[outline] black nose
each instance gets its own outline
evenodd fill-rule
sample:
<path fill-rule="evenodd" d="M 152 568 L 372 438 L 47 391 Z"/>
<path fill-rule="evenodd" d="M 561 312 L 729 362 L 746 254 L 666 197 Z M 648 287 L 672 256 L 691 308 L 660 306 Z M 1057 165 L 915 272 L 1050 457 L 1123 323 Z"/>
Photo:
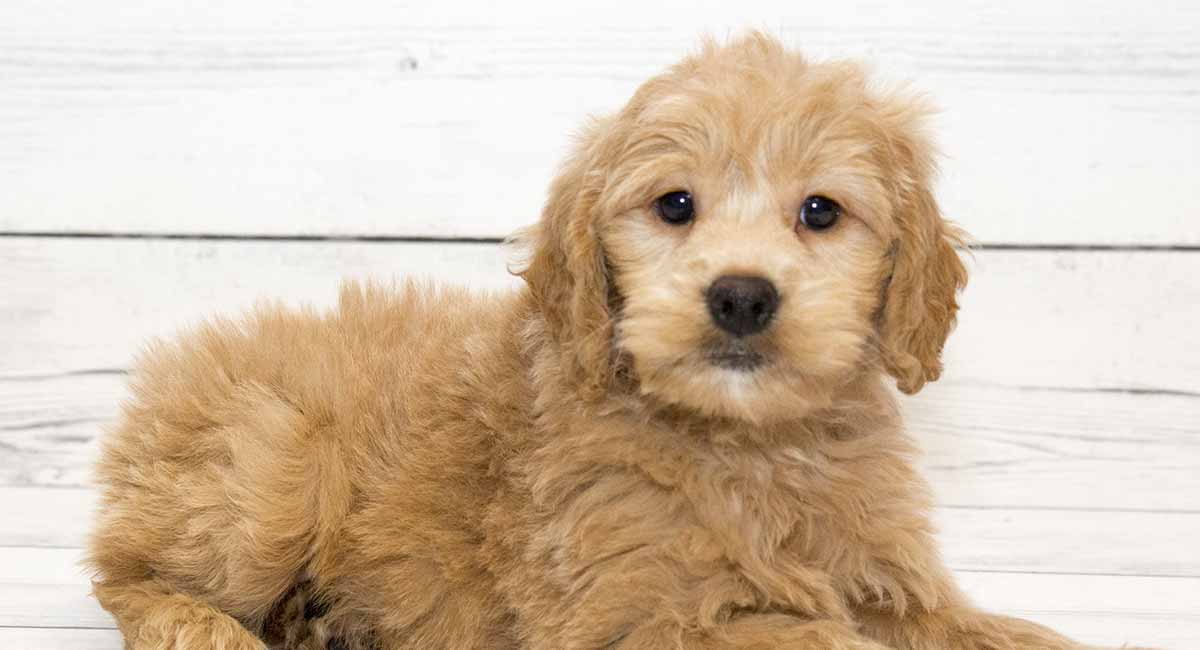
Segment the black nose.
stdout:
<path fill-rule="evenodd" d="M 762 331 L 769 323 L 776 311 L 779 301 L 779 295 L 773 284 L 765 278 L 748 276 L 731 276 L 721 276 L 710 285 L 706 293 L 706 299 L 710 314 L 716 325 L 727 332 L 736 336 L 748 336 Z"/>

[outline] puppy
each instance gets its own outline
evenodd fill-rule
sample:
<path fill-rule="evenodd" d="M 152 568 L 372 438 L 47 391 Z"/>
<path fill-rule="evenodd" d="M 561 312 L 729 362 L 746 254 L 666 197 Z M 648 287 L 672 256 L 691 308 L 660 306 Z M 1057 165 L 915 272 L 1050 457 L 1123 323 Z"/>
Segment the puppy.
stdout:
<path fill-rule="evenodd" d="M 935 158 L 922 126 L 927 108 L 906 96 L 872 91 L 854 64 L 810 64 L 765 35 L 753 34 L 724 46 L 711 44 L 641 87 L 618 114 L 589 124 L 553 185 L 540 224 L 518 238 L 529 248 L 518 292 L 483 296 L 449 288 L 348 286 L 330 314 L 262 308 L 243 322 L 213 321 L 173 344 L 159 344 L 142 359 L 120 422 L 106 441 L 98 473 L 104 499 L 90 550 L 96 592 L 133 649 L 254 649 L 332 644 L 345 648 L 596 648 L 1065 649 L 1079 646 L 1034 623 L 982 613 L 968 604 L 939 558 L 928 516 L 930 500 L 885 377 L 910 394 L 941 374 L 940 354 L 967 276 L 956 252 L 961 235 L 943 220 L 930 190 Z M 319 630 L 296 634 L 279 617 L 318 620 Z"/>

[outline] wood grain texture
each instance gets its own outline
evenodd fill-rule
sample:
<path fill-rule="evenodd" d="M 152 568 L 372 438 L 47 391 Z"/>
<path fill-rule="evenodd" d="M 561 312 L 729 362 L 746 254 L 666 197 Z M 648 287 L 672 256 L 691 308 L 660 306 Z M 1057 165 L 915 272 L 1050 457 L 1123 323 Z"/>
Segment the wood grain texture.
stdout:
<path fill-rule="evenodd" d="M 985 242 L 1200 245 L 1194 172 L 1200 160 L 1200 7 L 1190 2 L 1159 3 L 1152 12 L 1129 5 L 1068 0 L 1000 6 L 981 0 L 937 0 L 914 6 L 868 0 L 836 4 L 683 2 L 639 3 L 623 0 L 594 8 L 462 2 L 444 8 L 371 1 L 347 11 L 334 4 L 263 0 L 252 8 L 228 2 L 108 0 L 83 6 L 63 0 L 9 0 L 0 7 L 0 194 L 0 231 L 116 231 L 496 237 L 535 218 L 554 165 L 583 116 L 619 107 L 638 82 L 692 49 L 703 31 L 724 35 L 749 27 L 768 28 L 818 58 L 853 56 L 869 62 L 885 80 L 913 80 L 945 109 L 934 122 L 947 156 L 941 193 L 947 212 Z"/>
<path fill-rule="evenodd" d="M 1079 510 L 984 508 L 966 507 L 937 509 L 935 518 L 941 529 L 939 540 L 948 563 L 954 570 L 1121 575 L 1163 577 L 1200 577 L 1200 559 L 1194 550 L 1200 531 L 1200 513 L 1112 511 L 1099 501 L 1095 509 Z"/>
<path fill-rule="evenodd" d="M 0 487 L 0 557 L 4 557 L 6 547 L 63 548 L 75 549 L 84 547 L 93 520 L 98 496 L 90 489 L 72 488 L 20 487 Z"/>
<path fill-rule="evenodd" d="M 0 583 L 12 585 L 27 584 L 58 585 L 90 585 L 90 580 L 82 566 L 84 552 L 77 548 L 53 548 L 9 546 L 2 551 L 5 562 L 0 565 Z"/>
<path fill-rule="evenodd" d="M 1200 398 L 1189 395 L 1017 388 L 955 383 L 950 379 L 927 387 L 916 397 L 901 400 L 908 428 L 925 449 L 922 464 L 941 504 L 953 507 L 1082 508 L 1200 512 Z"/>
<path fill-rule="evenodd" d="M 109 628 L 115 626 L 109 614 L 101 608 L 98 602 L 91 594 L 91 585 L 60 585 L 0 584 L 0 626 L 53 628 L 57 627 L 78 628 Z M 0 549 L 0 558 L 4 553 L 4 549 Z"/>
<path fill-rule="evenodd" d="M 1028 618 L 1049 626 L 1083 642 L 1112 647 L 1126 643 L 1172 650 L 1189 650 L 1200 646 L 1200 580 L 1192 579 L 1115 576 L 1095 576 L 956 572 L 960 584 L 979 606 L 991 611 Z"/>

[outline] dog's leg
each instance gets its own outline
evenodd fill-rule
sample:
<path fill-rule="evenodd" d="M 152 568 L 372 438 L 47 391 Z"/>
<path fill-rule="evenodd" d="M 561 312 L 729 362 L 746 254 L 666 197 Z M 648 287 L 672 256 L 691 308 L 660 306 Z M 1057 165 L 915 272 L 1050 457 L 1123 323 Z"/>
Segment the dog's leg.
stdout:
<path fill-rule="evenodd" d="M 909 612 L 902 616 L 881 612 L 863 614 L 864 631 L 895 648 L 909 650 L 1099 650 L 1075 642 L 1043 626 L 1026 620 L 986 613 L 965 605 L 939 607 L 931 611 Z"/>
<path fill-rule="evenodd" d="M 176 591 L 160 580 L 152 579 L 129 584 L 94 583 L 94 593 L 105 608 L 113 614 L 130 650 L 266 650 L 267 646 L 232 617 L 196 599 Z"/>
<path fill-rule="evenodd" d="M 681 629 L 677 624 L 669 623 L 652 624 L 638 628 L 610 647 L 626 650 L 658 650 L 664 648 L 679 648 L 683 650 L 724 650 L 747 649 L 776 650 L 891 650 L 887 647 L 860 634 L 844 623 L 830 620 L 814 621 L 781 614 L 752 614 L 738 617 L 715 629 L 701 631 Z"/>

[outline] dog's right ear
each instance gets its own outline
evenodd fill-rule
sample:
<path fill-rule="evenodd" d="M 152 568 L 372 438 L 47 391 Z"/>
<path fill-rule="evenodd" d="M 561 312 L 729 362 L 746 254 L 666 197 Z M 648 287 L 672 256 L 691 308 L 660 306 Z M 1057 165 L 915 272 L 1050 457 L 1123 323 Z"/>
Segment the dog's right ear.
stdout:
<path fill-rule="evenodd" d="M 585 394 L 598 395 L 606 389 L 612 378 L 614 365 L 612 355 L 613 324 L 609 304 L 609 281 L 605 261 L 597 233 L 597 207 L 607 178 L 601 164 L 604 135 L 609 130 L 608 121 L 597 120 L 587 125 L 553 183 L 539 223 L 516 237 L 529 248 L 527 265 L 516 273 L 527 283 L 536 306 L 544 317 L 549 333 L 561 351 L 563 368 Z"/>

